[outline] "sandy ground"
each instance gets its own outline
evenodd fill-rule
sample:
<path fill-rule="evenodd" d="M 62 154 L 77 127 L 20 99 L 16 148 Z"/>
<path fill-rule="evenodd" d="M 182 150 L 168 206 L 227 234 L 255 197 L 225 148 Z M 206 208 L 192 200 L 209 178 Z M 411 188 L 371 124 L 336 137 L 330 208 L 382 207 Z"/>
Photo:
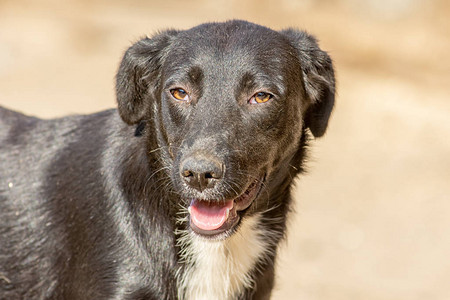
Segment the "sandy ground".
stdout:
<path fill-rule="evenodd" d="M 290 0 L 271 1 L 203 0 L 177 2 L 173 0 L 159 1 L 10 1 L 0 0 L 0 105 L 43 117 L 51 117 L 74 113 L 88 113 L 115 106 L 113 78 L 123 51 L 140 37 L 168 27 L 187 28 L 202 22 L 241 18 L 279 29 L 292 26 L 306 29 L 320 38 L 322 47 L 328 50 L 336 63 L 338 86 L 337 104 L 327 135 L 313 144 L 309 172 L 298 181 L 296 211 L 291 217 L 288 241 L 283 245 L 278 264 L 278 280 L 273 299 L 360 299 L 369 300 L 428 299 L 450 299 L 450 62 L 450 7 L 445 1 L 395 0 L 296 1 Z"/>

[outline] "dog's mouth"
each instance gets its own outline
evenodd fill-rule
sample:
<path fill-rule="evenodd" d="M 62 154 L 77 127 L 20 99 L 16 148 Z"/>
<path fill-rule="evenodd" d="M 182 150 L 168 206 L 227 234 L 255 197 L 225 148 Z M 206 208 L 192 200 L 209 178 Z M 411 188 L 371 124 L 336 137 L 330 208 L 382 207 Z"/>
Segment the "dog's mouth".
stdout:
<path fill-rule="evenodd" d="M 252 204 L 259 194 L 263 184 L 263 180 L 256 180 L 251 183 L 245 192 L 236 198 L 223 201 L 210 201 L 197 199 L 193 199 L 188 209 L 190 216 L 190 226 L 195 233 L 207 237 L 212 237 L 217 236 L 223 233 L 231 232 L 238 224 L 243 214 Z"/>

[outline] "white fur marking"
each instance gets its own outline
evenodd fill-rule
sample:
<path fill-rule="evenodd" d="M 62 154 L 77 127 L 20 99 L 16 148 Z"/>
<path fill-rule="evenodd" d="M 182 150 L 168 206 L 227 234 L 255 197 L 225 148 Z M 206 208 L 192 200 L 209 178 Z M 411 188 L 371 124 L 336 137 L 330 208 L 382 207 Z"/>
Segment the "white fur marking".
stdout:
<path fill-rule="evenodd" d="M 192 233 L 186 232 L 181 233 L 180 242 L 182 250 L 181 256 L 188 268 L 179 276 L 178 281 L 179 298 L 185 300 L 222 300 L 233 299 L 246 288 L 252 287 L 254 283 L 249 273 L 254 268 L 256 263 L 266 257 L 266 251 L 271 243 L 270 238 L 265 237 L 265 233 L 261 226 L 261 215 L 257 214 L 250 217 L 243 219 L 239 230 L 231 236 L 225 240 L 217 241 L 208 240 Z"/>

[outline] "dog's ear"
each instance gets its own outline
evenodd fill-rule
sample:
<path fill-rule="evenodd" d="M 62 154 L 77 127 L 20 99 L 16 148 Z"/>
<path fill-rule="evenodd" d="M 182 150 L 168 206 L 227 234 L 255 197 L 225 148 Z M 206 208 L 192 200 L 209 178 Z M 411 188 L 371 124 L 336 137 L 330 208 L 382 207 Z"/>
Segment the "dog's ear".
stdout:
<path fill-rule="evenodd" d="M 158 86 L 161 66 L 168 51 L 168 47 L 177 33 L 177 31 L 169 30 L 158 34 L 151 38 L 143 38 L 130 47 L 125 53 L 121 62 L 116 78 L 116 94 L 118 105 L 119 114 L 124 121 L 129 124 L 136 124 L 145 119 L 146 115 L 149 111 L 152 94 Z"/>
<path fill-rule="evenodd" d="M 304 118 L 305 124 L 310 130 L 315 137 L 319 137 L 323 136 L 327 128 L 329 118 L 334 105 L 335 93 L 335 79 L 332 61 L 328 54 L 320 49 L 315 38 L 303 31 L 292 29 L 288 29 L 280 32 L 285 35 L 296 49 L 300 60 L 304 85 L 307 96 L 311 102 Z"/>

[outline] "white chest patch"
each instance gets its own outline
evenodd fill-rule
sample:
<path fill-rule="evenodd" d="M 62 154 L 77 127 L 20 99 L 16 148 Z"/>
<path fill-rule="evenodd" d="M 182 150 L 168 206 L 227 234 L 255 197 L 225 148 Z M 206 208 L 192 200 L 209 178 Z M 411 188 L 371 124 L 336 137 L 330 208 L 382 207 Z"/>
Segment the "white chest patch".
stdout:
<path fill-rule="evenodd" d="M 178 279 L 178 283 L 179 299 L 188 300 L 220 300 L 235 299 L 238 294 L 244 290 L 244 288 L 250 287 L 254 284 L 249 273 L 254 267 L 257 262 L 265 258 L 267 249 L 271 242 L 271 238 L 267 237 L 261 225 L 261 216 L 257 214 L 243 220 L 239 230 L 230 237 L 223 241 L 211 241 L 203 238 L 192 233 L 184 233 L 180 239 L 180 243 L 185 245 L 183 252 L 181 255 L 183 260 L 186 264 L 187 268 L 183 274 L 179 274 Z"/>

